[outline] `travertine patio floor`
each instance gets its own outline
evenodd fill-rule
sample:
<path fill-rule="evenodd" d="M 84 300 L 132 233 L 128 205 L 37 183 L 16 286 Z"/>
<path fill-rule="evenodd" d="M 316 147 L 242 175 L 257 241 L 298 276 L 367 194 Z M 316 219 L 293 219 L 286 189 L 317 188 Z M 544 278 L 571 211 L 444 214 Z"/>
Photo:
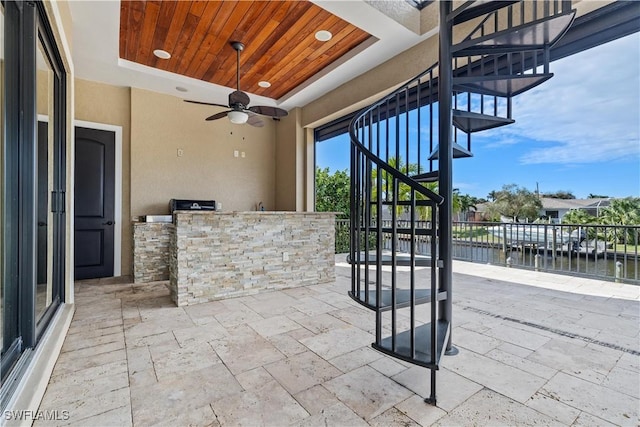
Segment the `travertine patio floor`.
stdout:
<path fill-rule="evenodd" d="M 76 312 L 40 410 L 69 411 L 70 419 L 59 424 L 95 426 L 201 425 L 224 426 L 303 426 L 528 425 L 635 426 L 639 424 L 640 386 L 640 287 L 535 272 L 456 262 L 454 270 L 454 343 L 460 354 L 443 358 L 438 376 L 438 407 L 422 402 L 429 393 L 429 371 L 386 356 L 373 350 L 374 313 L 359 306 L 347 297 L 350 271 L 346 264 L 337 263 L 335 282 L 180 308 L 173 305 L 164 282 L 139 285 L 92 281 L 76 284 Z"/>

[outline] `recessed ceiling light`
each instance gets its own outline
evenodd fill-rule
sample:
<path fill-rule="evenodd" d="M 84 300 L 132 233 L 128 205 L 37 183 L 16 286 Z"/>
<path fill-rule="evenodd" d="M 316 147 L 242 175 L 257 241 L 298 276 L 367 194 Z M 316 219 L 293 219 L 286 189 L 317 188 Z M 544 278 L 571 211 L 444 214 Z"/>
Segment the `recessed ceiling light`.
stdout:
<path fill-rule="evenodd" d="M 186 92 L 188 91 L 187 88 L 179 86 L 177 86 L 176 89 L 177 91 L 182 92 Z"/>
<path fill-rule="evenodd" d="M 271 87 L 271 83 L 267 81 L 260 81 L 258 84 L 259 86 L 263 88 L 267 88 Z"/>
<path fill-rule="evenodd" d="M 320 30 L 315 33 L 315 38 L 320 41 L 324 42 L 329 41 L 332 37 L 332 33 L 326 30 Z"/>
<path fill-rule="evenodd" d="M 153 54 L 157 57 L 161 59 L 167 59 L 171 58 L 171 54 L 168 52 L 161 49 L 157 49 L 153 51 Z"/>

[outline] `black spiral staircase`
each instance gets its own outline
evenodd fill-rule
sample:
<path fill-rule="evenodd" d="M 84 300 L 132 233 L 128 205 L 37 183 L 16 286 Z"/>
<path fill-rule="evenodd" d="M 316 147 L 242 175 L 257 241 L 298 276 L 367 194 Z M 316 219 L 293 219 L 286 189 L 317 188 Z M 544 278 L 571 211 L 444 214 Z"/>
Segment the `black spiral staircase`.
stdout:
<path fill-rule="evenodd" d="M 456 353 L 451 340 L 452 318 L 451 228 L 452 206 L 452 159 L 472 156 L 471 138 L 474 133 L 513 123 L 511 98 L 549 80 L 550 47 L 568 30 L 575 16 L 570 0 L 541 1 L 525 0 L 521 1 L 466 1 L 453 11 L 451 1 L 440 1 L 440 45 L 439 62 L 379 101 L 359 112 L 350 124 L 351 148 L 351 236 L 349 259 L 352 271 L 351 298 L 377 313 L 374 348 L 386 354 L 431 369 L 431 390 L 427 402 L 436 404 L 436 375 L 442 355 Z M 401 239 L 411 242 L 409 251 L 400 253 L 397 244 Z M 430 256 L 418 255 L 415 250 L 418 243 L 429 248 Z"/>

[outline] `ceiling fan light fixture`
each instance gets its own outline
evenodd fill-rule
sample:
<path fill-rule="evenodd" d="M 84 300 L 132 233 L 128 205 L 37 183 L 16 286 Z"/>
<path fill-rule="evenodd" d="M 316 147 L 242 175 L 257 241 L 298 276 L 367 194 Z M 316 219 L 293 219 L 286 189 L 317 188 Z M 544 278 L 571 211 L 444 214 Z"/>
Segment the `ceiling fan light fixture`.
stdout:
<path fill-rule="evenodd" d="M 157 57 L 161 59 L 169 59 L 171 58 L 171 54 L 168 52 L 164 50 L 160 49 L 155 49 L 153 52 L 153 54 Z"/>
<path fill-rule="evenodd" d="M 315 37 L 318 41 L 325 42 L 331 40 L 332 36 L 333 36 L 332 33 L 326 30 L 320 30 L 315 33 Z"/>
<path fill-rule="evenodd" d="M 271 87 L 271 83 L 267 81 L 260 81 L 257 85 L 263 88 L 267 88 Z"/>
<path fill-rule="evenodd" d="M 230 111 L 228 114 L 229 121 L 234 124 L 242 124 L 246 123 L 249 117 L 249 116 L 246 112 L 240 111 Z"/>

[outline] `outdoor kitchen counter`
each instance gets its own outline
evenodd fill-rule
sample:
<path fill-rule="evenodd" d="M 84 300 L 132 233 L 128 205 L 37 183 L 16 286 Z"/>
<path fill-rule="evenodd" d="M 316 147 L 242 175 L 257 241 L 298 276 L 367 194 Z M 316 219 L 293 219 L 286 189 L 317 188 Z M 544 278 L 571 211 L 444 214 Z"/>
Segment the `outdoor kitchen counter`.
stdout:
<path fill-rule="evenodd" d="M 335 217 L 334 213 L 260 211 L 254 212 L 229 212 L 175 211 L 174 216 L 174 226 L 170 232 L 169 257 L 170 288 L 173 301 L 179 306 L 189 305 L 232 297 L 255 294 L 263 291 L 302 286 L 333 281 L 335 277 L 334 241 L 335 237 Z"/>
<path fill-rule="evenodd" d="M 167 280 L 169 279 L 169 267 L 170 241 L 171 231 L 174 227 L 171 222 L 133 222 L 133 269 L 134 283 L 143 283 Z"/>

